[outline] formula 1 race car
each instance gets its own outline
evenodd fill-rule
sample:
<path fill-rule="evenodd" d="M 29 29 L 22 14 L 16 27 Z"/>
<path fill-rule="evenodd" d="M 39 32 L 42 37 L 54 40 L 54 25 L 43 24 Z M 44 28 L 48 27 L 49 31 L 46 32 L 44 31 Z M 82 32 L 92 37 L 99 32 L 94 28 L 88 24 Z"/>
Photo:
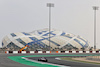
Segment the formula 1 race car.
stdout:
<path fill-rule="evenodd" d="M 39 61 L 48 62 L 48 60 L 46 58 L 42 57 L 37 60 Z"/>

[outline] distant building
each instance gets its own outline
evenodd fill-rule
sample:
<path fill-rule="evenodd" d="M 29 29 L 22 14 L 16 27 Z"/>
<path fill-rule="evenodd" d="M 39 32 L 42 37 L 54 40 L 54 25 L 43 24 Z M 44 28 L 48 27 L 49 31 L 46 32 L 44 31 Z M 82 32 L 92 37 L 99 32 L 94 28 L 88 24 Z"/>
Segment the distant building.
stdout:
<path fill-rule="evenodd" d="M 49 32 L 47 28 L 45 29 L 38 30 L 28 33 L 24 32 L 12 33 L 4 37 L 2 41 L 2 47 L 5 48 L 12 48 L 13 50 L 15 49 L 19 49 L 25 46 L 25 45 L 29 45 L 30 47 L 30 49 L 47 49 L 45 50 L 49 49 Z M 78 50 L 85 49 L 89 49 L 89 45 L 88 41 L 80 36 L 77 36 L 69 33 L 65 33 L 65 32 L 53 29 L 50 31 L 50 46 L 52 50 L 58 49 L 69 50 Z"/>

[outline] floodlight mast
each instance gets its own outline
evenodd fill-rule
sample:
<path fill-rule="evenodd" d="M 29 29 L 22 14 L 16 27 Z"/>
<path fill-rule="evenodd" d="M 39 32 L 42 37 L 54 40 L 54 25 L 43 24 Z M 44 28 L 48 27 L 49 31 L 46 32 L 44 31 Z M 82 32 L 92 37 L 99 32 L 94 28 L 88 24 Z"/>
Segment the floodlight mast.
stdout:
<path fill-rule="evenodd" d="M 54 7 L 54 4 L 52 3 L 47 3 L 47 7 L 49 7 L 49 50 L 51 50 L 50 41 L 50 37 L 51 25 L 51 7 Z"/>
<path fill-rule="evenodd" d="M 96 50 L 96 9 L 97 11 L 99 7 L 95 6 L 93 6 L 94 14 L 94 50 Z"/>

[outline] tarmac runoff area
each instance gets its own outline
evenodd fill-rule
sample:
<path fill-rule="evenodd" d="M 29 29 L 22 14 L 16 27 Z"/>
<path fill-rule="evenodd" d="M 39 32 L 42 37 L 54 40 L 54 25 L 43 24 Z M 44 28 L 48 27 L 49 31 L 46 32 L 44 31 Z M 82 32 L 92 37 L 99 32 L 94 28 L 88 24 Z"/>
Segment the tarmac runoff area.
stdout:
<path fill-rule="evenodd" d="M 100 65 L 86 63 L 71 61 L 66 61 L 54 59 L 57 57 L 63 57 L 68 56 L 66 57 L 71 56 L 94 56 L 99 55 L 100 57 L 100 54 L 80 54 L 82 55 L 78 54 L 0 54 L 0 67 L 100 67 Z M 42 62 L 38 62 L 37 59 L 40 57 L 47 57 L 48 61 L 46 65 L 45 63 L 39 64 Z M 31 60 L 26 60 L 25 58 L 29 59 Z M 22 58 L 25 57 L 24 59 Z M 29 61 L 32 60 L 34 61 Z M 37 62 L 34 62 L 35 61 Z"/>

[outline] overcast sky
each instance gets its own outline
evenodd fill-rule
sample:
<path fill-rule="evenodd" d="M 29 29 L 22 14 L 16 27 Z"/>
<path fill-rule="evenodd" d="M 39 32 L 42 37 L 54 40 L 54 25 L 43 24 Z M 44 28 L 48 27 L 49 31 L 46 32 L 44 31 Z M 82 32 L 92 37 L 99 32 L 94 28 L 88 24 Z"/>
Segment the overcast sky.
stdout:
<path fill-rule="evenodd" d="M 15 32 L 29 32 L 40 29 L 47 28 L 48 28 L 48 6 L 47 8 L 46 3 L 54 3 L 55 5 L 56 6 L 52 8 L 52 19 L 51 24 L 52 22 L 52 28 L 64 31 L 68 33 L 72 33 L 76 35 L 79 35 L 83 37 L 89 41 L 91 46 L 93 46 L 94 41 L 93 37 L 94 38 L 93 34 L 94 32 L 94 12 L 92 6 L 99 6 L 100 8 L 100 0 L 0 0 L 0 48 L 1 46 L 3 37 L 4 37 L 9 34 Z M 97 13 L 97 48 L 100 48 L 100 10 L 98 10 Z"/>

